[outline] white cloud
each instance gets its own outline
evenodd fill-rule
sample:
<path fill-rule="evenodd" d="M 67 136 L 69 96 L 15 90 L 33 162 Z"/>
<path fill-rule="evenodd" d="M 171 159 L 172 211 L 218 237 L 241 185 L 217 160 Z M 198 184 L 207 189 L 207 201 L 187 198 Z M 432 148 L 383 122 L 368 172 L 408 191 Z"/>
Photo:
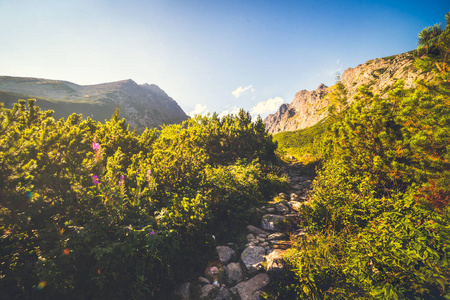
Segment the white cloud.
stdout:
<path fill-rule="evenodd" d="M 242 94 L 247 91 L 250 90 L 252 93 L 256 91 L 255 90 L 252 85 L 250 85 L 246 87 L 239 86 L 238 88 L 231 92 L 234 97 L 237 98 Z"/>
<path fill-rule="evenodd" d="M 200 104 L 196 104 L 196 105 L 193 111 L 192 111 L 188 114 L 190 117 L 194 117 L 196 115 L 205 115 L 210 112 L 208 111 L 206 106 Z"/>
<path fill-rule="evenodd" d="M 342 67 L 340 59 L 337 59 L 336 62 L 335 62 L 338 67 L 339 68 L 335 68 L 325 71 L 326 74 L 330 76 L 332 75 L 336 75 L 337 72 L 341 73 L 342 69 Z"/>
<path fill-rule="evenodd" d="M 251 115 L 254 117 L 258 116 L 256 115 L 261 115 L 261 117 L 265 117 L 266 115 L 270 113 L 274 113 L 281 105 L 285 101 L 280 97 L 277 97 L 266 100 L 267 101 L 262 101 L 255 105 L 251 110 Z"/>
<path fill-rule="evenodd" d="M 340 74 L 342 70 L 342 67 L 332 70 L 328 70 L 327 69 L 326 74 L 332 76 L 330 75 L 335 75 L 339 72 Z"/>
<path fill-rule="evenodd" d="M 237 115 L 239 112 L 240 108 L 236 107 L 233 107 L 229 110 L 225 110 L 221 112 L 221 113 L 217 116 L 221 118 L 227 115 L 232 114 Z"/>

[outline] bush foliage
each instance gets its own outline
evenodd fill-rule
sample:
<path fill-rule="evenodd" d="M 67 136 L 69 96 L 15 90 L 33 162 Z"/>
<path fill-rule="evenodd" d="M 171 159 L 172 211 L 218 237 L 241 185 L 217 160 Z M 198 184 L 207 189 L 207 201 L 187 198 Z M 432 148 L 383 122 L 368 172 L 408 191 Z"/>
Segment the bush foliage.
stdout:
<path fill-rule="evenodd" d="M 220 119 L 216 117 L 198 117 L 177 125 L 165 126 L 161 130 L 147 129 L 141 135 L 129 130 L 125 120 L 120 120 L 117 112 L 105 125 L 73 113 L 68 119 L 53 120 L 52 111 L 41 111 L 35 104 L 35 100 L 20 100 L 11 110 L 0 106 L 0 214 L 1 218 L 0 263 L 0 298 L 67 299 L 168 299 L 175 283 L 203 266 L 198 262 L 213 246 L 213 234 L 224 238 L 245 223 L 249 208 L 271 194 L 286 182 L 271 165 L 274 158 L 275 145 L 260 119 L 252 123 L 249 113 L 243 112 Z"/>
<path fill-rule="evenodd" d="M 417 80 L 415 89 L 405 90 L 401 81 L 391 88 L 387 99 L 382 99 L 365 87 L 361 88 L 353 104 L 334 120 L 322 149 L 323 167 L 314 183 L 310 206 L 304 206 L 302 224 L 308 228 L 309 235 L 299 239 L 286 257 L 296 277 L 284 290 L 285 295 L 295 293 L 298 299 L 346 299 L 351 298 L 376 299 L 446 299 L 450 297 L 450 141 L 450 63 L 449 59 L 450 17 L 448 13 L 449 25 L 425 44 L 425 50 L 421 47 L 417 52 L 416 66 L 419 71 L 430 72 L 434 76 L 431 81 Z"/>

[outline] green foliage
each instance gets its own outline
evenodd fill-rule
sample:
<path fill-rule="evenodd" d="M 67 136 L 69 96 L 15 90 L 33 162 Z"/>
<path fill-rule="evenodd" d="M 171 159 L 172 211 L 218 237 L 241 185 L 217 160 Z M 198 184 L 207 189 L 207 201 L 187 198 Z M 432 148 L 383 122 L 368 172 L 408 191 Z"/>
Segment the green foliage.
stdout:
<path fill-rule="evenodd" d="M 253 124 L 248 113 L 222 118 L 198 118 L 179 125 L 166 126 L 160 131 L 147 129 L 140 135 L 130 131 L 125 120 L 119 120 L 118 111 L 104 125 L 74 114 L 66 119 L 54 120 L 51 111 L 43 112 L 35 104 L 35 100 L 21 100 L 11 110 L 0 106 L 0 249 L 0 299 L 28 298 L 39 299 L 57 298 L 74 299 L 164 299 L 169 297 L 175 282 L 203 266 L 199 262 L 213 246 L 211 235 L 236 230 L 236 224 L 245 224 L 251 206 L 272 193 L 285 182 L 271 165 L 275 146 L 260 120 Z"/>
<path fill-rule="evenodd" d="M 442 32 L 438 27 L 423 30 L 419 44 L 427 49 L 426 53 L 420 52 L 415 65 L 428 76 L 432 76 L 432 80 L 418 80 L 414 90 L 404 90 L 401 80 L 391 88 L 385 100 L 374 94 L 367 88 L 362 86 L 353 104 L 336 118 L 330 129 L 330 135 L 322 148 L 323 166 L 314 182 L 310 205 L 303 206 L 301 226 L 307 226 L 310 235 L 301 238 L 286 257 L 297 279 L 296 296 L 300 299 L 337 299 L 360 298 L 395 299 L 440 299 L 450 296 L 450 205 L 450 95 L 449 40 L 450 24 Z M 290 283 L 286 290 L 292 290 Z"/>
<path fill-rule="evenodd" d="M 419 49 L 420 49 L 424 48 L 427 54 L 433 51 L 435 49 L 433 49 L 436 45 L 440 34 L 441 34 L 442 30 L 440 24 L 436 24 L 433 26 L 427 27 L 425 28 L 419 33 L 418 38 L 418 43 Z"/>
<path fill-rule="evenodd" d="M 278 145 L 277 151 L 281 157 L 285 157 L 292 156 L 296 159 L 304 163 L 316 162 L 322 158 L 322 151 L 323 143 L 327 140 L 326 137 L 328 133 L 328 129 L 332 122 L 331 118 L 327 118 L 310 127 L 292 132 L 288 131 L 275 134 L 273 138 Z"/>

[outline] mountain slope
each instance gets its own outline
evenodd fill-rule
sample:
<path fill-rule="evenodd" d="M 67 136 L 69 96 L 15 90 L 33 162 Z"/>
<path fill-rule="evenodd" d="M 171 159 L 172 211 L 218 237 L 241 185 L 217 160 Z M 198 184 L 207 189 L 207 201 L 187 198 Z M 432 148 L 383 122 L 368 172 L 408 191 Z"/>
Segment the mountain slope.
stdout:
<path fill-rule="evenodd" d="M 180 123 L 188 117 L 175 101 L 156 85 L 150 85 L 146 84 L 140 85 L 131 80 L 126 80 L 101 84 L 84 86 L 65 81 L 31 78 L 0 76 L 0 100 L 10 107 L 20 99 L 36 98 L 38 107 L 55 110 L 55 118 L 66 117 L 73 113 L 81 113 L 85 117 L 89 116 L 95 120 L 103 121 L 111 116 L 119 105 L 121 116 L 127 119 L 131 127 L 135 126 L 139 128 L 154 127 L 164 124 Z"/>
<path fill-rule="evenodd" d="M 414 81 L 418 78 L 424 78 L 429 79 L 430 74 L 425 73 L 421 73 L 413 66 L 414 58 L 412 53 L 410 52 L 389 57 L 381 58 L 371 60 L 354 68 L 348 68 L 342 75 L 341 81 L 347 90 L 347 98 L 351 102 L 361 86 L 365 85 L 372 89 L 372 92 L 377 93 L 383 98 L 387 96 L 387 91 L 397 80 L 402 79 L 405 81 L 405 87 L 410 88 L 414 87 Z M 292 103 L 281 105 L 277 112 L 268 116 L 264 121 L 270 133 L 299 130 L 313 125 L 323 119 L 328 115 L 327 108 L 330 102 L 327 96 L 334 88 L 322 84 L 314 91 L 310 91 L 302 90 L 296 94 Z"/>

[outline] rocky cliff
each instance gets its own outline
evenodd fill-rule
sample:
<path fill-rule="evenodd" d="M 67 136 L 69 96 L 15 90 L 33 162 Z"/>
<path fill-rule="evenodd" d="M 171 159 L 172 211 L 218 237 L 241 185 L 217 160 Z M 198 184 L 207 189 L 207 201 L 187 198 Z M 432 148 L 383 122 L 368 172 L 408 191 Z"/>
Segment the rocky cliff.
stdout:
<path fill-rule="evenodd" d="M 410 88 L 414 87 L 414 81 L 419 78 L 429 77 L 431 74 L 420 74 L 413 65 L 414 59 L 413 54 L 409 52 L 389 57 L 374 59 L 369 61 L 354 68 L 350 68 L 344 71 L 342 75 L 341 81 L 347 89 L 347 98 L 350 103 L 356 94 L 360 86 L 365 85 L 372 89 L 372 92 L 380 94 L 381 97 L 386 97 L 389 89 L 397 80 L 402 79 L 405 81 L 405 87 Z M 308 91 L 302 90 L 296 94 L 292 103 L 281 105 L 277 112 L 268 116 L 264 121 L 270 133 L 276 133 L 286 131 L 293 131 L 305 128 L 315 124 L 327 116 L 327 107 L 329 103 L 327 96 L 334 88 L 322 84 L 314 91 Z"/>
<path fill-rule="evenodd" d="M 163 124 L 179 123 L 188 118 L 184 112 L 175 101 L 156 85 L 152 84 L 139 85 L 132 80 L 126 80 L 101 84 L 84 86 L 65 81 L 31 78 L 0 76 L 0 102 L 4 102 L 8 106 L 12 106 L 19 99 L 36 98 L 38 106 L 44 109 L 51 109 L 55 111 L 55 118 L 66 117 L 73 113 L 81 113 L 85 117 L 90 117 L 101 122 L 110 118 L 118 105 L 120 111 L 120 116 L 126 118 L 131 127 L 136 127 L 142 129 L 146 127 L 156 127 Z"/>

